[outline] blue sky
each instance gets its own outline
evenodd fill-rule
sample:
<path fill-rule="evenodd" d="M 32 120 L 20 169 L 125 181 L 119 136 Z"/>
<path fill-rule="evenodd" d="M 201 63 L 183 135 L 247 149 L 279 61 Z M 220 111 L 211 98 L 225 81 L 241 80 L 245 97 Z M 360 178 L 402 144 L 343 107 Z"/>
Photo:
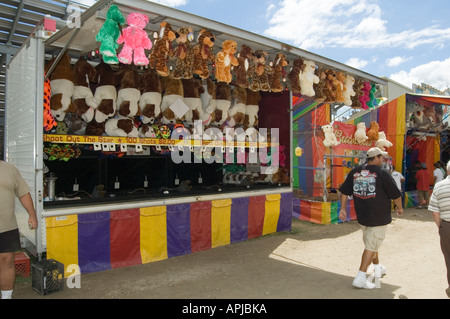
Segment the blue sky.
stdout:
<path fill-rule="evenodd" d="M 450 0 L 430 0 L 426 1 L 410 0 L 252 0 L 157 0 L 156 2 L 243 29 L 270 37 L 320 55 L 352 66 L 377 76 L 386 76 L 408 87 L 414 83 L 419 84 L 423 82 L 441 90 L 450 87 Z"/>
<path fill-rule="evenodd" d="M 226 0 L 153 0 L 159 3 L 249 31 L 267 36 L 339 62 L 344 63 L 379 77 L 388 77 L 410 88 L 414 84 L 426 83 L 440 90 L 444 90 L 450 87 L 450 0 L 429 0 L 425 1 L 411 0 Z M 90 3 L 94 0 L 78 0 Z"/>

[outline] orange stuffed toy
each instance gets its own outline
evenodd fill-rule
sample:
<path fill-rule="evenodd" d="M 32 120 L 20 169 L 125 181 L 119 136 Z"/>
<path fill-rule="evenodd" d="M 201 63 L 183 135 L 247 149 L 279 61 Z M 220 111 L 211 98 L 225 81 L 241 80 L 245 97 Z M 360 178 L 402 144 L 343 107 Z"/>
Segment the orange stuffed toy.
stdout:
<path fill-rule="evenodd" d="M 377 122 L 373 121 L 370 125 L 370 129 L 368 131 L 366 135 L 368 136 L 371 141 L 377 141 L 379 138 L 379 125 Z"/>
<path fill-rule="evenodd" d="M 221 82 L 230 83 L 232 80 L 231 70 L 232 66 L 238 66 L 239 64 L 237 59 L 234 55 L 237 51 L 237 43 L 232 40 L 227 40 L 223 42 L 222 51 L 218 52 L 216 58 L 216 67 L 215 76 L 217 81 Z"/>

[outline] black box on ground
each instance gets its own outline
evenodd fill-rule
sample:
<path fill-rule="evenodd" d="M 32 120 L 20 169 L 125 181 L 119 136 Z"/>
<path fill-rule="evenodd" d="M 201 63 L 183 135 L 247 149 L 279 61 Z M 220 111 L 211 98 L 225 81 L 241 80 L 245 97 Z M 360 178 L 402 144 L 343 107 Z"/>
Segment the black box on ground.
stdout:
<path fill-rule="evenodd" d="M 64 286 L 64 265 L 56 260 L 51 259 L 45 260 L 33 263 L 31 266 L 32 284 L 33 291 L 34 290 L 42 295 L 46 295 L 57 292 L 63 290 Z"/>

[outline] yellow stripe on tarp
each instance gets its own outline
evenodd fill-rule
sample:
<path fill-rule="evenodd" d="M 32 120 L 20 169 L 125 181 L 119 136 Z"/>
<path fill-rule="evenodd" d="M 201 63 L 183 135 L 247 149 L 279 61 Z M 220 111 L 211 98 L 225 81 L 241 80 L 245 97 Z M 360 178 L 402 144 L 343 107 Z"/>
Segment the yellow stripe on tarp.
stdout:
<path fill-rule="evenodd" d="M 231 218 L 231 209 L 232 199 L 226 199 L 224 200 L 217 200 L 211 202 L 211 245 L 213 248 L 219 246 L 226 245 L 230 244 Z"/>
<path fill-rule="evenodd" d="M 329 202 L 323 202 L 322 205 L 322 224 L 327 225 L 331 224 L 331 203 Z"/>
<path fill-rule="evenodd" d="M 73 272 L 67 272 L 67 267 L 70 265 L 78 265 L 78 215 L 70 215 L 68 216 L 62 216 L 46 218 L 46 229 L 47 251 L 47 259 L 53 259 L 63 264 L 64 264 L 65 274 L 66 279 Z"/>
<path fill-rule="evenodd" d="M 156 207 L 140 208 L 140 248 L 142 263 L 147 263 L 155 261 L 163 260 L 168 258 L 167 245 L 167 233 L 166 210 L 166 206 L 160 206 Z"/>
<path fill-rule="evenodd" d="M 263 229 L 263 235 L 265 235 L 276 232 L 277 228 L 278 221 L 280 213 L 280 204 L 281 194 L 272 194 L 270 195 L 266 195 L 265 210 Z"/>

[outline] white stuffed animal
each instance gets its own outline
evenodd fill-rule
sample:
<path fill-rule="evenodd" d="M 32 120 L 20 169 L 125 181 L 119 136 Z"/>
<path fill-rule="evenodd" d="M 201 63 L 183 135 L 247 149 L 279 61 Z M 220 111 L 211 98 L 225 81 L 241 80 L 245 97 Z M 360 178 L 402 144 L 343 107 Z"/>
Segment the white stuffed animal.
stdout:
<path fill-rule="evenodd" d="M 383 151 L 385 151 L 385 147 L 386 148 L 393 146 L 393 144 L 389 141 L 387 140 L 385 132 L 381 131 L 383 132 L 379 132 L 379 138 L 376 143 L 375 146 L 382 150 Z"/>
<path fill-rule="evenodd" d="M 357 128 L 354 134 L 354 137 L 359 144 L 361 144 L 367 141 L 368 139 L 368 138 L 366 134 L 366 126 L 364 122 L 361 122 L 357 124 Z"/>
<path fill-rule="evenodd" d="M 340 142 L 338 142 L 333 128 L 331 124 L 326 124 L 328 125 L 324 125 L 321 127 L 324 133 L 325 137 L 323 143 L 325 147 L 329 147 L 336 146 L 340 144 Z"/>
<path fill-rule="evenodd" d="M 345 89 L 343 92 L 344 100 L 344 104 L 348 106 L 351 106 L 352 104 L 352 96 L 353 98 L 356 94 L 353 87 L 354 87 L 355 81 L 354 77 L 349 75 L 347 75 L 346 78 L 344 85 L 345 85 Z"/>
<path fill-rule="evenodd" d="M 313 86 L 314 84 L 318 84 L 319 82 L 319 78 L 315 73 L 316 66 L 314 62 L 313 61 L 305 60 L 304 63 L 304 68 L 299 74 L 301 90 L 301 94 L 309 97 L 313 97 L 315 96 L 315 92 Z"/>

